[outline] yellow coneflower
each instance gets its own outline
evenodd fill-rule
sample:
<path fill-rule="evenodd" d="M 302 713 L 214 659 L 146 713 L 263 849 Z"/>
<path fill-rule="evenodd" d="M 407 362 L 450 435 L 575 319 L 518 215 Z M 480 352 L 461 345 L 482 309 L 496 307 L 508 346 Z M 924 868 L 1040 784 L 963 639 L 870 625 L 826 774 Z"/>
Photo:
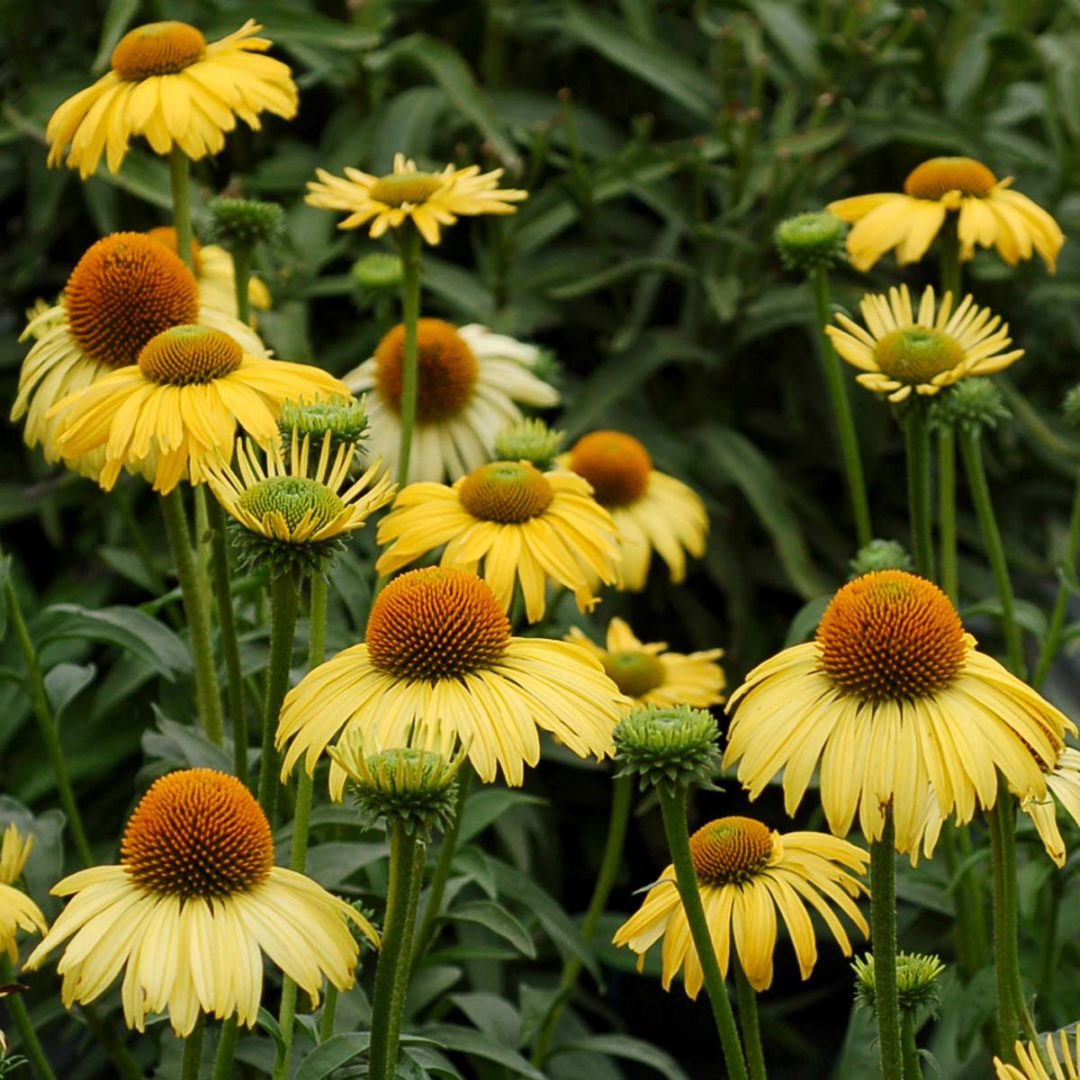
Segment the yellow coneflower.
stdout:
<path fill-rule="evenodd" d="M 972 259 L 976 245 L 994 248 L 1009 266 L 1031 258 L 1033 250 L 1041 256 L 1052 274 L 1065 238 L 1052 216 L 1024 195 L 1011 190 L 1012 177 L 999 180 L 984 164 L 967 157 L 938 157 L 921 163 L 905 180 L 903 193 L 884 193 L 859 196 L 829 203 L 827 210 L 854 226 L 847 236 L 847 249 L 854 267 L 865 272 L 884 254 L 894 248 L 900 266 L 920 260 L 942 227 L 949 212 L 957 213 L 961 259 Z"/>
<path fill-rule="evenodd" d="M 266 111 L 289 120 L 297 111 L 298 93 L 287 64 L 263 55 L 273 43 L 255 36 L 262 27 L 250 19 L 239 30 L 209 45 L 198 29 L 178 21 L 154 22 L 129 31 L 117 44 L 111 56 L 111 71 L 60 105 L 46 127 L 50 166 L 61 165 L 67 145 L 72 144 L 65 162 L 85 179 L 94 173 L 104 151 L 110 172 L 118 172 L 133 135 L 145 136 L 155 154 L 167 155 L 176 144 L 192 161 L 221 150 L 238 117 L 256 131 L 260 126 L 259 113 Z"/>
<path fill-rule="evenodd" d="M 29 932 L 45 933 L 47 929 L 45 917 L 36 904 L 24 893 L 13 886 L 22 873 L 33 846 L 33 836 L 22 837 L 13 822 L 5 829 L 0 846 L 0 954 L 6 954 L 13 964 L 18 961 L 18 950 L 16 936 L 19 929 Z"/>
<path fill-rule="evenodd" d="M 825 328 L 838 354 L 861 372 L 855 380 L 872 391 L 888 395 L 889 401 L 901 402 L 914 391 L 920 395 L 930 396 L 966 377 L 986 376 L 1005 369 L 1024 354 L 1024 349 L 1007 350 L 1011 342 L 1008 325 L 986 308 L 977 307 L 969 294 L 953 312 L 951 293 L 947 293 L 938 309 L 933 288 L 927 286 L 915 313 L 906 284 L 883 295 L 867 294 L 860 303 L 866 329 L 841 313 L 835 316 L 841 328 L 830 326 Z"/>
<path fill-rule="evenodd" d="M 1016 1042 L 1014 1048 L 1018 1066 L 1003 1062 L 995 1055 L 994 1062 L 996 1080 L 1080 1080 L 1080 1024 L 1073 1024 L 1072 1047 L 1069 1032 L 1063 1029 L 1056 1033 L 1056 1041 L 1054 1035 L 1046 1035 L 1044 1044 L 1047 1060 L 1051 1063 L 1052 1073 L 1047 1071 L 1040 1058 L 1039 1049 L 1035 1043 Z"/>
<path fill-rule="evenodd" d="M 686 572 L 686 553 L 698 558 L 704 553 L 708 527 L 707 513 L 700 497 L 682 482 L 655 469 L 646 448 L 634 437 L 615 431 L 598 431 L 580 438 L 570 452 L 557 458 L 558 467 L 569 469 L 589 480 L 597 501 L 611 513 L 618 533 L 622 558 L 618 568 L 620 590 L 639 591 L 645 588 L 653 550 L 657 552 L 668 566 L 673 584 L 683 582 Z"/>
<path fill-rule="evenodd" d="M 527 192 L 514 189 L 500 189 L 497 185 L 504 170 L 498 169 L 482 174 L 478 165 L 458 170 L 449 164 L 438 174 L 417 170 L 415 163 L 399 153 L 395 156 L 392 173 L 381 176 L 370 175 L 354 168 L 345 168 L 345 178 L 335 176 L 322 169 L 315 170 L 319 181 L 309 181 L 306 202 L 313 207 L 347 212 L 348 216 L 338 226 L 343 229 L 357 228 L 370 222 L 369 235 L 375 239 L 411 220 L 426 242 L 435 246 L 440 240 L 440 227 L 454 224 L 459 216 L 515 213 L 516 207 L 511 204 L 527 199 Z"/>
<path fill-rule="evenodd" d="M 312 462 L 312 436 L 290 439 L 287 459 L 280 444 L 273 441 L 265 452 L 265 466 L 256 444 L 237 439 L 235 471 L 224 458 L 205 465 L 206 480 L 215 496 L 229 514 L 246 529 L 264 539 L 288 547 L 301 546 L 311 549 L 316 559 L 337 546 L 345 535 L 362 527 L 373 512 L 392 501 L 396 487 L 378 461 L 352 483 L 347 483 L 356 450 L 355 444 L 336 443 L 327 432 Z"/>
<path fill-rule="evenodd" d="M 580 611 L 589 610 L 596 602 L 592 581 L 614 582 L 618 551 L 611 517 L 591 496 L 587 481 L 569 472 L 541 472 L 529 462 L 490 462 L 450 486 L 428 483 L 411 484 L 400 493 L 390 514 L 378 525 L 378 543 L 390 545 L 375 564 L 378 573 L 388 575 L 444 544 L 441 565 L 475 571 L 482 565 L 483 576 L 494 591 L 503 611 L 510 611 L 516 582 L 520 582 L 528 621 L 541 620 L 546 609 L 545 583 L 549 579 L 573 592 Z"/>
<path fill-rule="evenodd" d="M 284 779 L 303 755 L 309 776 L 327 745 L 360 729 L 369 753 L 410 745 L 433 749 L 449 759 L 457 744 L 466 743 L 470 760 L 483 782 L 493 781 L 499 769 L 511 786 L 523 783 L 525 765 L 534 766 L 540 757 L 539 730 L 549 731 L 575 754 L 600 758 L 613 753 L 613 729 L 625 710 L 625 700 L 599 664 L 585 649 L 567 642 L 511 636 L 509 623 L 491 588 L 475 575 L 459 570 L 433 567 L 409 572 L 391 581 L 373 602 L 364 643 L 348 648 L 309 673 L 285 698 L 276 735 L 277 748 L 287 746 L 282 773 Z M 340 800 L 346 773 L 334 762 L 330 770 L 330 793 Z"/>
<path fill-rule="evenodd" d="M 638 639 L 625 621 L 615 616 L 607 626 L 606 649 L 596 645 L 577 626 L 570 629 L 566 639 L 587 648 L 600 662 L 621 691 L 637 705 L 671 706 L 683 704 L 698 708 L 707 708 L 722 701 L 725 678 L 722 668 L 715 661 L 724 655 L 721 648 L 685 654 L 669 652 L 666 642 L 645 644 Z"/>
<path fill-rule="evenodd" d="M 182 324 L 195 324 L 222 332 L 237 341 L 245 353 L 265 357 L 265 349 L 257 336 L 228 312 L 207 304 L 200 294 L 196 279 L 176 255 L 143 233 L 123 232 L 104 237 L 89 248 L 74 269 L 57 305 L 37 305 L 21 338 L 35 341 L 20 370 L 18 393 L 10 414 L 13 421 L 26 417 L 24 437 L 29 446 L 41 445 L 47 461 L 54 462 L 62 457 L 56 441 L 59 421 L 48 413 L 59 401 L 93 384 L 114 370 L 136 364 L 141 350 L 160 332 Z M 104 460 L 103 450 L 68 460 L 69 466 L 96 479 Z"/>
<path fill-rule="evenodd" d="M 778 911 L 786 925 L 804 981 L 811 973 L 817 958 L 816 934 L 807 910 L 808 904 L 822 917 L 846 957 L 852 954 L 849 938 L 833 907 L 843 913 L 867 937 L 868 927 L 854 900 L 868 891 L 858 877 L 866 873 L 869 854 L 847 841 L 815 832 L 778 833 L 750 818 L 734 816 L 711 821 L 690 837 L 690 849 L 709 932 L 722 975 L 728 975 L 732 942 L 749 984 L 757 991 L 767 990 L 772 982 Z M 702 966 L 691 940 L 689 924 L 676 886 L 674 866 L 668 866 L 648 893 L 640 909 L 616 931 L 613 942 L 637 952 L 641 971 L 647 951 L 662 937 L 662 986 L 667 991 L 679 970 L 684 968 L 684 986 L 689 998 L 696 998 L 703 984 Z"/>
<path fill-rule="evenodd" d="M 738 764 L 738 778 L 753 799 L 782 771 L 786 811 L 793 815 L 817 769 L 819 794 L 831 832 L 846 836 L 856 816 L 867 841 L 881 839 L 887 807 L 892 807 L 898 852 L 916 852 L 928 829 L 928 798 L 935 798 L 942 819 L 969 822 L 977 807 L 988 808 L 996 803 L 998 769 L 1021 797 L 1046 798 L 1045 770 L 1052 769 L 1064 744 L 1064 734 L 1076 728 L 1065 716 L 995 660 L 977 651 L 947 596 L 931 582 L 902 571 L 881 571 L 861 576 L 838 590 L 823 616 L 814 641 L 790 647 L 755 668 L 730 698 L 731 721 L 723 767 Z"/>
<path fill-rule="evenodd" d="M 342 991 L 352 986 L 359 947 L 348 926 L 351 920 L 374 945 L 379 939 L 371 924 L 351 907 L 302 874 L 273 865 L 274 847 L 269 823 L 259 805 L 238 779 L 207 768 L 170 773 L 155 782 L 137 806 L 123 835 L 120 864 L 90 868 L 64 878 L 51 892 L 73 898 L 25 964 L 35 970 L 53 950 L 68 941 L 59 965 L 64 1007 L 88 1003 L 102 995 L 126 966 L 121 993 L 126 1024 L 142 1032 L 147 1014 L 167 1012 L 176 1035 L 188 1036 L 201 1013 L 224 1019 L 235 1014 L 240 1024 L 253 1027 L 259 1011 L 263 974 L 262 952 L 316 1002 L 324 977 Z"/>
<path fill-rule="evenodd" d="M 500 431 L 523 417 L 519 405 L 548 409 L 559 402 L 558 392 L 532 372 L 540 358 L 540 349 L 475 324 L 458 327 L 437 319 L 418 319 L 417 417 L 412 437 L 409 471 L 409 482 L 455 480 L 492 459 L 495 440 Z M 342 378 L 356 394 L 366 393 L 371 453 L 396 471 L 401 437 L 400 417 L 405 329 L 400 324 L 384 336 L 373 357 Z"/>
<path fill-rule="evenodd" d="M 105 490 L 111 489 L 123 467 L 143 471 L 161 494 L 168 494 L 185 476 L 193 483 L 203 482 L 206 462 L 231 455 L 237 424 L 263 445 L 277 436 L 276 416 L 283 401 L 290 399 L 318 399 L 348 393 L 343 383 L 315 366 L 272 360 L 246 354 L 234 338 L 222 332 L 198 326 L 185 325 L 166 330 L 150 340 L 139 353 L 137 363 L 108 374 L 83 391 L 65 398 L 49 412 L 61 420 L 56 442 L 63 456 L 75 458 L 104 447 L 105 461 L 97 480 Z"/>
<path fill-rule="evenodd" d="M 213 244 L 202 244 L 192 236 L 192 268 L 198 284 L 200 303 L 205 306 L 228 313 L 233 319 L 237 317 L 234 267 L 232 257 L 223 247 Z M 255 275 L 251 275 L 248 291 L 250 306 L 260 310 L 268 310 L 271 305 L 271 297 L 266 285 Z M 178 250 L 175 226 L 162 226 L 148 230 L 147 235 L 162 244 L 176 255 Z"/>

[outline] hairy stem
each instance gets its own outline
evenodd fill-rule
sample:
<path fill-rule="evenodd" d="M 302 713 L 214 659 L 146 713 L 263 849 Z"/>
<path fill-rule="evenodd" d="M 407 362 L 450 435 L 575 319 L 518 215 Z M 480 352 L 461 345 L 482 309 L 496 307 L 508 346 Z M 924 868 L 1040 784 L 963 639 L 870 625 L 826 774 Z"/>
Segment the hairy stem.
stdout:
<path fill-rule="evenodd" d="M 404 333 L 402 383 L 400 410 L 401 433 L 397 477 L 398 486 L 404 487 L 408 481 L 412 436 L 416 418 L 418 390 L 418 349 L 417 332 L 420 304 L 421 254 L 421 238 L 417 229 L 411 223 L 397 231 L 402 261 L 402 304 Z"/>
<path fill-rule="evenodd" d="M 263 716 L 260 770 L 258 793 L 259 801 L 269 820 L 273 820 L 279 786 L 277 756 L 274 745 L 274 737 L 277 720 L 288 687 L 298 608 L 298 593 L 290 572 L 274 576 L 271 580 L 271 622 L 270 653 L 267 673 Z"/>
<path fill-rule="evenodd" d="M 934 571 L 931 520 L 931 498 L 929 436 L 925 403 L 920 400 L 911 400 L 904 421 L 907 464 L 908 495 L 912 549 L 917 574 L 933 580 Z"/>
<path fill-rule="evenodd" d="M 882 1080 L 902 1080 L 902 1047 L 897 975 L 896 887 L 895 874 L 895 827 L 890 806 L 886 811 L 885 827 L 881 839 L 871 842 L 871 910 L 876 1012 Z"/>
<path fill-rule="evenodd" d="M 758 1016 L 756 993 L 745 974 L 736 954 L 733 965 L 735 977 L 739 1020 L 751 1080 L 766 1080 L 766 1070 Z"/>

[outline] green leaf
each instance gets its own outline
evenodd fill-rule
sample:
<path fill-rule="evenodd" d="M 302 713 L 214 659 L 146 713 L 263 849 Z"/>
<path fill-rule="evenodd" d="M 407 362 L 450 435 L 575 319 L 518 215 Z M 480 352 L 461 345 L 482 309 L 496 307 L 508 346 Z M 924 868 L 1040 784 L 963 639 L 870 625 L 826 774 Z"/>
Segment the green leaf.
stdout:
<path fill-rule="evenodd" d="M 621 21 L 595 7 L 586 8 L 568 2 L 560 28 L 568 35 L 678 103 L 702 120 L 712 120 L 720 105 L 716 84 L 701 70 L 693 65 L 682 52 L 676 52 L 656 42 L 645 42 L 632 35 Z"/>
<path fill-rule="evenodd" d="M 448 43 L 418 32 L 401 39 L 385 50 L 380 59 L 391 62 L 405 60 L 423 67 L 444 90 L 452 105 L 479 130 L 506 168 L 515 169 L 520 165 L 520 158 L 491 103 L 476 81 L 471 69 L 458 52 Z"/>
<path fill-rule="evenodd" d="M 553 1055 L 569 1051 L 591 1052 L 628 1059 L 650 1067 L 671 1080 L 689 1080 L 688 1076 L 671 1056 L 659 1048 L 642 1040 L 619 1034 L 592 1036 L 586 1039 L 559 1046 L 553 1051 Z"/>
<path fill-rule="evenodd" d="M 813 598 L 806 602 L 795 615 L 790 624 L 784 643 L 785 648 L 807 641 L 813 636 L 824 612 L 832 598 L 831 594 Z"/>
<path fill-rule="evenodd" d="M 520 1045 L 522 1020 L 516 1008 L 504 998 L 496 994 L 483 992 L 452 994 L 449 1000 L 462 1010 L 474 1026 L 486 1035 L 503 1045 L 514 1047 Z"/>
<path fill-rule="evenodd" d="M 231 773 L 233 768 L 233 761 L 231 753 L 211 742 L 202 730 L 191 725 L 180 724 L 168 718 L 157 705 L 152 704 L 157 730 L 149 729 L 142 735 L 142 748 L 148 759 L 165 762 L 172 768 L 208 768 Z"/>
<path fill-rule="evenodd" d="M 455 908 L 447 913 L 446 918 L 450 920 L 467 922 L 482 926 L 506 940 L 520 952 L 531 959 L 536 957 L 535 946 L 527 930 L 508 910 L 493 901 L 477 900 Z"/>
<path fill-rule="evenodd" d="M 517 1075 L 534 1080 L 546 1080 L 545 1076 L 515 1051 L 497 1043 L 475 1030 L 458 1025 L 436 1024 L 423 1029 L 426 1035 L 449 1050 L 472 1055 L 500 1064 Z"/>
<path fill-rule="evenodd" d="M 669 258 L 645 256 L 622 261 L 597 273 L 568 284 L 552 287 L 547 290 L 548 298 L 559 301 L 576 299 L 619 283 L 626 279 L 635 279 L 647 272 L 658 272 L 685 280 L 692 280 L 696 275 L 694 270 L 686 264 Z"/>
<path fill-rule="evenodd" d="M 6 636 L 8 616 L 7 587 L 11 574 L 12 560 L 11 556 L 0 556 L 0 641 Z"/>
<path fill-rule="evenodd" d="M 38 643 L 40 648 L 49 642 L 75 638 L 112 644 L 140 657 L 170 682 L 178 674 L 191 671 L 191 658 L 187 646 L 175 633 L 160 622 L 135 607 L 115 606 L 93 610 L 74 604 L 55 604 L 46 609 L 45 616 L 55 616 L 56 626 L 44 635 Z"/>
<path fill-rule="evenodd" d="M 464 845 L 472 840 L 505 814 L 511 811 L 516 807 L 526 805 L 547 805 L 547 800 L 523 792 L 517 789 L 486 787 L 481 791 L 471 794 L 465 805 L 465 809 L 459 831 L 458 843 Z"/>
<path fill-rule="evenodd" d="M 829 591 L 829 586 L 811 561 L 799 522 L 789 505 L 783 482 L 771 463 L 746 437 L 730 428 L 712 425 L 703 434 L 703 442 L 712 464 L 719 474 L 738 487 L 772 539 L 777 555 L 793 587 L 807 601 Z"/>
<path fill-rule="evenodd" d="M 97 672 L 95 664 L 80 665 L 71 663 L 62 663 L 51 669 L 44 677 L 44 684 L 47 698 L 58 725 L 65 709 L 85 688 L 93 682 Z"/>
<path fill-rule="evenodd" d="M 1017 623 L 1040 641 L 1045 638 L 1048 628 L 1047 617 L 1041 609 L 1031 602 L 1018 598 L 1014 598 L 1014 614 Z M 990 616 L 999 619 L 1003 613 L 1000 598 L 993 597 L 965 606 L 960 613 L 964 622 L 979 616 Z"/>
<path fill-rule="evenodd" d="M 776 44 L 795 70 L 805 79 L 813 79 L 817 76 L 820 66 L 816 37 L 799 12 L 798 6 L 784 0 L 751 0 L 750 6 L 760 21 L 766 33 Z"/>
<path fill-rule="evenodd" d="M 354 1032 L 334 1035 L 304 1057 L 292 1080 L 323 1080 L 335 1071 L 367 1050 L 370 1044 L 370 1032 Z"/>
<path fill-rule="evenodd" d="M 260 1006 L 257 1016 L 257 1025 L 267 1032 L 273 1040 L 276 1047 L 279 1051 L 285 1051 L 286 1047 L 277 1019 L 264 1007 Z"/>

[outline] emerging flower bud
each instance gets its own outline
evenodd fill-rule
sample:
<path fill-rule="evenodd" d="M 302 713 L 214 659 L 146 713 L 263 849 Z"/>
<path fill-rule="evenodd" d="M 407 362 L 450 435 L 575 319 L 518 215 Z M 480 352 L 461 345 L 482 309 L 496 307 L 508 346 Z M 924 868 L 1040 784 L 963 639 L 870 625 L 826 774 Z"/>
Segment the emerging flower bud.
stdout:
<path fill-rule="evenodd" d="M 720 755 L 717 745 L 719 730 L 715 718 L 707 711 L 683 705 L 671 707 L 644 706 L 634 710 L 616 727 L 614 734 L 617 776 L 637 775 L 642 791 L 650 786 L 665 785 L 669 790 L 695 782 L 709 783 L 719 769 Z"/>

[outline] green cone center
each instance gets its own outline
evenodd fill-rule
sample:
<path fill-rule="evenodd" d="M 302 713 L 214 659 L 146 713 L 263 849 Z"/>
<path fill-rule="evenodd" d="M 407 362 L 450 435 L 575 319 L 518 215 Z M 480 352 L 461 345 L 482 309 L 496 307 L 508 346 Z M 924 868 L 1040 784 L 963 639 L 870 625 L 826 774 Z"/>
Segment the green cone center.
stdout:
<path fill-rule="evenodd" d="M 874 349 L 874 357 L 882 371 L 893 379 L 906 385 L 928 384 L 935 376 L 950 371 L 964 362 L 965 349 L 948 333 L 917 325 L 890 332 L 878 341 Z"/>

